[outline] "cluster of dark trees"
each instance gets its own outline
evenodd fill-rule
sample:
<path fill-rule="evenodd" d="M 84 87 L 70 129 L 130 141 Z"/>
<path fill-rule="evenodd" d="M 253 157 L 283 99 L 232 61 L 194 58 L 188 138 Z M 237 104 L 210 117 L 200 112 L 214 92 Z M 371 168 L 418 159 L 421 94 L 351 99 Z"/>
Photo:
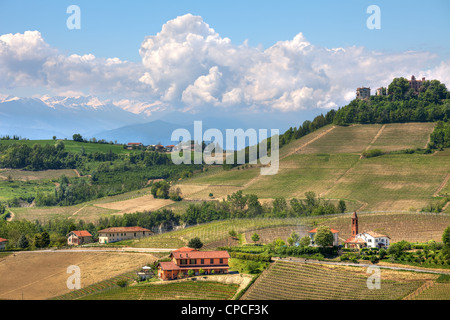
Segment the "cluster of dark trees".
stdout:
<path fill-rule="evenodd" d="M 313 121 L 306 120 L 298 128 L 292 127 L 280 136 L 280 147 L 288 143 L 293 140 L 298 139 L 320 128 L 329 124 L 341 125 L 360 124 L 376 124 L 414 122 L 430 122 L 443 121 L 447 122 L 450 117 L 450 93 L 444 84 L 437 80 L 424 81 L 417 94 L 410 88 L 408 80 L 404 78 L 394 78 L 388 88 L 389 95 L 383 96 L 371 96 L 369 100 L 360 100 L 354 99 L 347 105 L 337 110 L 332 109 L 324 115 L 322 114 L 314 118 Z"/>
<path fill-rule="evenodd" d="M 51 169 L 77 169 L 84 175 L 91 178 L 70 178 L 70 184 L 66 177 L 61 177 L 58 187 L 52 192 L 39 192 L 31 199 L 21 199 L 31 203 L 35 198 L 37 206 L 72 205 L 102 197 L 114 195 L 147 187 L 149 179 L 160 179 L 175 180 L 191 176 L 195 170 L 201 170 L 202 165 L 174 165 L 168 155 L 157 152 L 138 151 L 125 155 L 120 155 L 111 151 L 86 153 L 83 147 L 79 153 L 66 152 L 64 142 L 60 141 L 55 144 L 36 144 L 32 146 L 19 142 L 7 145 L 0 144 L 0 167 L 37 171 Z M 162 198 L 166 198 L 170 196 L 167 189 Z M 182 199 L 174 195 L 175 200 Z"/>
<path fill-rule="evenodd" d="M 186 211 L 181 217 L 182 221 L 188 225 L 210 222 L 210 221 L 234 218 L 279 218 L 326 215 L 345 212 L 346 208 L 345 201 L 341 200 L 336 207 L 328 201 L 317 197 L 314 192 L 308 192 L 304 194 L 306 199 L 302 200 L 294 198 L 290 200 L 289 205 L 285 199 L 281 197 L 274 199 L 272 205 L 261 205 L 257 196 L 252 194 L 248 195 L 243 195 L 241 189 L 222 201 L 214 201 L 204 202 L 200 204 L 190 204 Z"/>
<path fill-rule="evenodd" d="M 447 121 L 450 117 L 450 94 L 445 85 L 436 80 L 424 81 L 417 94 L 410 86 L 407 79 L 403 78 L 395 78 L 389 86 L 388 89 L 389 94 L 385 96 L 371 96 L 369 100 L 353 100 L 346 106 L 338 110 L 334 117 L 333 123 L 337 125 L 346 125 L 354 123 L 368 124 L 379 123 L 428 122 L 433 122 L 441 120 Z"/>
<path fill-rule="evenodd" d="M 64 142 L 59 142 L 54 145 L 49 144 L 45 145 L 36 144 L 31 147 L 29 145 L 22 143 L 16 143 L 8 145 L 4 145 L 0 144 L 0 167 L 16 169 L 22 169 L 34 171 L 53 169 L 74 169 L 82 162 L 81 155 L 71 153 L 65 150 Z"/>
<path fill-rule="evenodd" d="M 450 147 L 450 122 L 447 122 L 439 121 L 433 131 L 430 137 L 430 141 L 429 146 L 432 149 L 441 149 Z"/>
<path fill-rule="evenodd" d="M 73 141 L 86 143 L 90 143 L 109 144 L 115 144 L 111 141 L 109 141 L 109 142 L 103 139 L 98 140 L 95 137 L 91 138 L 88 140 L 82 137 L 82 135 L 77 133 L 72 136 Z M 56 136 L 53 136 L 53 140 L 56 140 Z"/>
<path fill-rule="evenodd" d="M 15 220 L 8 222 L 0 218 L 0 237 L 8 239 L 8 247 L 24 249 L 31 248 L 42 248 L 50 246 L 63 246 L 67 244 L 67 240 L 66 236 L 70 231 L 77 230 L 86 230 L 92 234 L 94 239 L 98 238 L 98 231 L 110 227 L 117 227 L 140 226 L 157 232 L 162 231 L 170 231 L 175 226 L 180 225 L 180 216 L 175 214 L 170 210 L 163 209 L 151 212 L 147 211 L 128 214 L 121 216 L 102 217 L 95 223 L 91 222 L 87 223 L 82 220 L 75 221 L 70 219 L 60 218 L 53 218 L 44 223 L 37 220 L 33 222 L 26 220 Z"/>

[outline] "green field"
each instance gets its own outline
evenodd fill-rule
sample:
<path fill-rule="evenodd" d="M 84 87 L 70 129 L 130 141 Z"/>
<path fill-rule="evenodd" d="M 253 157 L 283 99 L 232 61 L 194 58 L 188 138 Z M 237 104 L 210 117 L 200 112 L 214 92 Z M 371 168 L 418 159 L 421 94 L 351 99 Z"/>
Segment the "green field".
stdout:
<path fill-rule="evenodd" d="M 110 150 L 114 153 L 120 154 L 123 153 L 129 153 L 129 150 L 124 149 L 122 145 L 107 144 L 95 143 L 88 143 L 80 142 L 69 140 L 23 140 L 0 140 L 0 144 L 8 145 L 16 143 L 25 144 L 31 147 L 36 144 L 41 145 L 55 145 L 59 141 L 64 142 L 65 150 L 74 153 L 80 153 L 83 147 L 86 153 L 100 152 L 105 153 L 109 152 Z"/>
<path fill-rule="evenodd" d="M 450 154 L 448 150 L 438 151 L 432 154 L 414 153 L 401 153 L 402 150 L 424 148 L 434 127 L 435 123 L 403 123 L 403 124 L 335 126 L 326 126 L 280 148 L 280 166 L 277 174 L 270 176 L 261 176 L 258 168 L 224 171 L 217 168 L 206 174 L 184 181 L 184 185 L 189 186 L 189 197 L 198 200 L 207 199 L 210 192 L 219 198 L 240 190 L 245 194 L 255 194 L 261 199 L 272 199 L 276 197 L 302 198 L 307 191 L 312 191 L 326 199 L 341 199 L 360 205 L 354 209 L 366 211 L 419 211 L 431 203 L 439 201 L 432 196 L 443 182 L 446 175 L 450 173 Z M 371 158 L 361 158 L 361 152 L 369 149 L 380 149 L 388 154 Z M 450 184 L 446 183 L 439 194 L 450 193 Z M 445 212 L 450 212 L 448 206 Z"/>
<path fill-rule="evenodd" d="M 49 192 L 54 190 L 55 186 L 51 181 L 47 180 L 40 180 L 20 181 L 20 180 L 9 182 L 5 180 L 0 180 L 0 201 L 5 202 L 12 199 L 17 198 L 27 199 L 30 198 L 34 198 L 39 191 L 44 192 Z"/>

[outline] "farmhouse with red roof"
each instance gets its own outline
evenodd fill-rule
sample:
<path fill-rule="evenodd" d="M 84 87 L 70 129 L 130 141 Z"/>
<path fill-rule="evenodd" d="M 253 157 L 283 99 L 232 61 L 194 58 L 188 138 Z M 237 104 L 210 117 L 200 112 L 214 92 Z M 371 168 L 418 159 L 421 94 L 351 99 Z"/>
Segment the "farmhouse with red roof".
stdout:
<path fill-rule="evenodd" d="M 80 245 L 90 243 L 92 242 L 92 236 L 89 232 L 85 230 L 80 230 L 82 231 L 72 231 L 70 232 L 66 235 L 68 238 L 67 242 L 69 246 L 74 245 Z"/>
<path fill-rule="evenodd" d="M 338 246 L 339 244 L 339 238 L 338 240 L 339 231 L 338 231 L 334 229 L 330 228 L 331 233 L 332 231 L 333 237 L 333 246 Z M 315 235 L 317 232 L 317 228 L 316 228 L 314 229 L 313 229 L 308 232 L 311 239 L 311 244 L 312 246 L 316 246 L 315 242 L 314 244 L 314 239 Z"/>
<path fill-rule="evenodd" d="M 229 268 L 228 261 L 230 257 L 229 253 L 226 251 L 199 251 L 195 249 L 185 247 L 172 251 L 169 256 L 172 260 L 168 262 L 160 262 L 157 267 L 158 271 L 158 277 L 163 280 L 170 280 L 185 277 L 188 275 L 189 270 L 193 271 L 195 275 L 200 275 L 200 270 L 204 270 L 204 274 L 219 274 L 228 273 Z"/>
<path fill-rule="evenodd" d="M 112 227 L 98 231 L 99 237 L 99 243 L 102 244 L 110 243 L 119 241 L 124 240 L 136 239 L 149 236 L 155 233 L 150 230 L 145 228 L 139 227 Z"/>
<path fill-rule="evenodd" d="M 7 239 L 1 238 L 0 239 L 0 250 L 5 250 L 6 244 L 8 241 Z"/>

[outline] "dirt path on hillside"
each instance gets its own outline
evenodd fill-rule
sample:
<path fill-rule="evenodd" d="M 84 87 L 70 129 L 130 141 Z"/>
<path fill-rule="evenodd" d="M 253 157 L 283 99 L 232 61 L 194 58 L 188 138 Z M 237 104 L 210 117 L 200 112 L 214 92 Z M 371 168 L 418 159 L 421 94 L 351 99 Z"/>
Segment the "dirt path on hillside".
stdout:
<path fill-rule="evenodd" d="M 321 138 L 336 128 L 336 126 L 334 126 L 321 133 L 309 141 L 305 143 L 304 144 L 288 153 L 284 156 L 280 158 L 280 160 L 285 158 L 291 155 L 296 153 L 309 145 L 314 142 Z"/>
<path fill-rule="evenodd" d="M 386 126 L 386 124 L 384 124 L 380 129 L 378 132 L 369 144 L 365 149 L 366 152 L 376 141 L 382 133 Z"/>
<path fill-rule="evenodd" d="M 435 197 L 439 196 L 439 194 L 446 185 L 450 178 L 450 173 L 448 173 L 441 184 L 440 185 L 436 191 L 433 195 L 433 197 Z"/>
<path fill-rule="evenodd" d="M 5 220 L 9 222 L 12 221 L 15 217 L 15 213 L 8 209 L 8 211 L 10 215 L 10 216 Z"/>
<path fill-rule="evenodd" d="M 151 195 L 144 196 L 127 200 L 119 201 L 108 203 L 104 203 L 94 204 L 94 206 L 100 207 L 108 209 L 119 210 L 117 214 L 132 213 L 137 212 L 158 210 L 159 209 L 170 204 L 174 203 L 174 201 L 167 199 L 156 199 Z"/>

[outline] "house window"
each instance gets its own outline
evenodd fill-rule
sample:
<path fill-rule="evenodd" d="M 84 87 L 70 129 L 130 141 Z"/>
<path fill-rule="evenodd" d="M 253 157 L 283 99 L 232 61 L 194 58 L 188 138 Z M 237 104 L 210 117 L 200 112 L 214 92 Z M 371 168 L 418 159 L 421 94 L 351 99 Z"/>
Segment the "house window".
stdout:
<path fill-rule="evenodd" d="M 180 259 L 180 264 L 182 265 L 187 264 L 187 260 L 186 259 L 182 259 L 181 261 Z"/>
<path fill-rule="evenodd" d="M 196 263 L 196 259 L 190 259 L 190 262 L 188 263 L 193 264 L 195 265 Z"/>
<path fill-rule="evenodd" d="M 201 264 L 204 264 L 204 259 L 201 259 Z"/>
<path fill-rule="evenodd" d="M 210 259 L 210 264 L 214 264 L 214 259 Z"/>
<path fill-rule="evenodd" d="M 220 260 L 220 264 L 223 264 L 223 259 L 221 258 Z"/>

